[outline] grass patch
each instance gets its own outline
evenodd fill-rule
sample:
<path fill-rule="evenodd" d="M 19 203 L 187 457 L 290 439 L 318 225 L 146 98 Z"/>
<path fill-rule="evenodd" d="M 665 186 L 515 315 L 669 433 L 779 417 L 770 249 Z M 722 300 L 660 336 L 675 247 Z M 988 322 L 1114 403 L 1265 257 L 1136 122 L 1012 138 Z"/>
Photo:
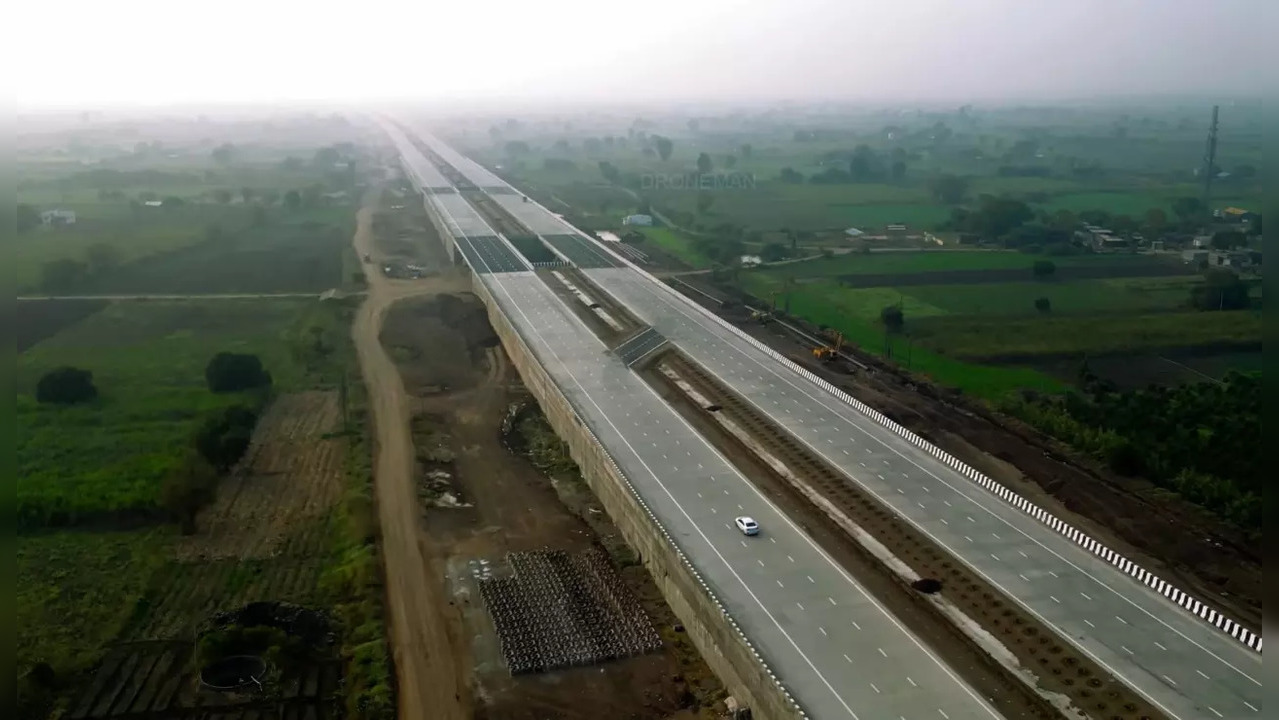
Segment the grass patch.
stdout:
<path fill-rule="evenodd" d="M 916 286 L 906 287 L 901 291 L 921 305 L 938 308 L 947 314 L 997 316 L 1038 314 L 1033 304 L 1037 298 L 1046 297 L 1051 302 L 1051 314 L 1111 312 L 1144 312 L 1187 308 L 1191 287 L 1201 281 L 1197 276 L 1183 277 L 1104 280 L 1086 280 L 1063 282 L 1026 282 Z M 913 317 L 908 306 L 907 317 Z"/>
<path fill-rule="evenodd" d="M 16 601 L 17 655 L 18 668 L 25 668 L 37 662 L 46 662 L 62 675 L 88 669 L 100 656 L 103 646 L 113 640 L 131 616 L 146 587 L 149 577 L 162 564 L 170 535 L 162 528 L 133 531 L 87 533 L 68 531 L 17 537 Z"/>
<path fill-rule="evenodd" d="M 1141 267 L 1171 265 L 1167 260 L 1139 255 L 1106 255 L 1092 254 L 1052 257 L 1002 250 L 939 250 L 935 251 L 905 252 L 851 253 L 824 259 L 771 269 L 760 270 L 759 273 L 781 277 L 792 276 L 797 278 L 865 274 L 913 274 L 939 271 L 1024 270 L 1028 273 L 1036 260 L 1050 260 L 1059 267 Z"/>
<path fill-rule="evenodd" d="M 664 251 L 690 266 L 696 268 L 706 268 L 712 265 L 713 261 L 695 248 L 690 238 L 675 230 L 663 227 L 647 227 L 640 230 L 647 240 L 654 243 Z"/>
<path fill-rule="evenodd" d="M 207 412 L 246 400 L 241 394 L 213 395 L 205 386 L 204 369 L 211 356 L 222 350 L 258 354 L 279 389 L 296 388 L 304 375 L 282 338 L 310 300 L 123 303 L 113 305 L 29 349 L 17 359 L 17 513 L 19 525 L 66 524 L 95 516 L 153 512 L 159 500 L 162 477 L 178 465 L 193 430 Z M 83 406 L 45 407 L 34 400 L 34 385 L 45 372 L 66 364 L 92 371 L 100 394 L 99 400 Z"/>
<path fill-rule="evenodd" d="M 1254 310 L 1221 312 L 1173 312 L 1169 313 L 1028 318 L 947 317 L 922 319 L 911 325 L 923 345 L 941 350 L 952 356 L 970 358 L 1008 358 L 1052 355 L 1133 353 L 1154 350 L 1200 346 L 1241 347 L 1261 343 L 1261 314 Z"/>

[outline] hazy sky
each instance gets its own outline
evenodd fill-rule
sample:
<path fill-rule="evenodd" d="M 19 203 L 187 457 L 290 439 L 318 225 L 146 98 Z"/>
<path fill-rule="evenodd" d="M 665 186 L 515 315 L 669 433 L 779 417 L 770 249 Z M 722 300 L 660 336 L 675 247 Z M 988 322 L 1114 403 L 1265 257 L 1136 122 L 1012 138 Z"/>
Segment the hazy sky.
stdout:
<path fill-rule="evenodd" d="M 219 0 L 209 3 L 139 0 L 30 0 L 10 9 L 9 66 L 19 107 L 257 101 L 488 98 L 600 99 L 977 99 L 1180 93 L 1261 94 L 1264 49 L 1279 0 L 637 0 L 338 0 Z"/>

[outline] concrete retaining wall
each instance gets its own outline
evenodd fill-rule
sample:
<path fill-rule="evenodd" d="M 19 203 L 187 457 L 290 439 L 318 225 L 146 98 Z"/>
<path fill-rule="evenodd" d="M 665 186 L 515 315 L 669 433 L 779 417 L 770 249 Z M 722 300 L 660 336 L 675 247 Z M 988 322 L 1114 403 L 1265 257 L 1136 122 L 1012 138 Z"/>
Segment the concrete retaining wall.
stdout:
<path fill-rule="evenodd" d="M 782 720 L 804 716 L 765 666 L 732 619 L 721 608 L 657 520 L 634 493 L 605 448 L 586 425 L 510 323 L 478 275 L 473 275 L 474 292 L 484 301 L 492 325 L 525 384 L 536 399 L 553 429 L 568 445 L 582 475 L 632 549 L 636 552 L 701 654 L 732 695 L 752 708 L 755 717 L 767 720 Z"/>

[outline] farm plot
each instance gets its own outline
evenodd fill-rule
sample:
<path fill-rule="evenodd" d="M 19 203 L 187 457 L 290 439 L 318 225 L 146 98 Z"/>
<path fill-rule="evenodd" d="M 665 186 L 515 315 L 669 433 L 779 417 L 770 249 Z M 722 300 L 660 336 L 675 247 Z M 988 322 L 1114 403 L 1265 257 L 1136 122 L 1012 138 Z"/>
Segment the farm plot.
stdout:
<path fill-rule="evenodd" d="M 198 519 L 199 533 L 178 543 L 177 556 L 180 560 L 237 558 L 260 559 L 281 556 L 305 556 L 323 553 L 326 520 L 341 491 L 344 447 L 339 438 L 325 439 L 326 434 L 340 429 L 340 410 L 335 392 L 309 391 L 281 396 L 266 410 L 257 427 L 244 461 L 220 487 L 215 502 L 202 511 Z"/>
<path fill-rule="evenodd" d="M 15 309 L 16 352 L 21 353 L 30 347 L 102 309 L 108 304 L 104 301 L 90 300 L 40 300 L 19 302 Z"/>
<path fill-rule="evenodd" d="M 195 654 L 194 644 L 185 642 L 127 643 L 112 649 L 104 658 L 94 680 L 70 705 L 66 720 L 88 720 L 121 717 L 210 718 L 221 720 L 262 720 L 266 718 L 285 720 L 324 720 L 341 717 L 333 699 L 341 686 L 340 664 L 334 661 L 298 664 L 270 678 L 263 687 L 232 692 L 214 690 L 201 684 L 199 670 L 192 661 Z"/>

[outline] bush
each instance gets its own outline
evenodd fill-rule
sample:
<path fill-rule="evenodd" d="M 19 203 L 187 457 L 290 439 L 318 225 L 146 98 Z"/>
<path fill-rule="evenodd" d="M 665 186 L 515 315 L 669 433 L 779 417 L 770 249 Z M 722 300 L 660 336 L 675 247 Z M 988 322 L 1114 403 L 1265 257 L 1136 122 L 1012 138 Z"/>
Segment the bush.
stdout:
<path fill-rule="evenodd" d="M 1036 310 L 1042 314 L 1048 314 L 1051 310 L 1051 302 L 1049 298 L 1045 297 L 1039 297 L 1034 302 L 1034 306 Z"/>
<path fill-rule="evenodd" d="M 47 373 L 38 381 L 36 391 L 37 400 L 42 403 L 63 404 L 73 404 L 91 401 L 97 397 L 98 393 L 90 371 L 67 366 L 58 368 Z"/>
<path fill-rule="evenodd" d="M 1054 262 L 1049 260 L 1038 260 L 1033 263 L 1032 270 L 1034 277 L 1039 278 L 1047 278 L 1053 276 L 1056 271 L 1056 266 Z"/>
<path fill-rule="evenodd" d="M 191 453 L 179 467 L 165 477 L 161 489 L 161 501 L 163 506 L 180 525 L 184 534 L 191 534 L 195 532 L 195 517 L 200 508 L 212 499 L 218 477 L 216 470 L 199 454 Z"/>
<path fill-rule="evenodd" d="M 270 375 L 263 367 L 257 355 L 220 352 L 212 358 L 206 367 L 205 376 L 209 389 L 214 393 L 236 392 L 270 385 L 272 381 Z"/>
<path fill-rule="evenodd" d="M 252 433 L 257 417 L 253 409 L 243 406 L 232 406 L 208 417 L 197 431 L 194 440 L 194 444 L 201 457 L 219 472 L 226 472 L 243 456 L 249 445 Z"/>

